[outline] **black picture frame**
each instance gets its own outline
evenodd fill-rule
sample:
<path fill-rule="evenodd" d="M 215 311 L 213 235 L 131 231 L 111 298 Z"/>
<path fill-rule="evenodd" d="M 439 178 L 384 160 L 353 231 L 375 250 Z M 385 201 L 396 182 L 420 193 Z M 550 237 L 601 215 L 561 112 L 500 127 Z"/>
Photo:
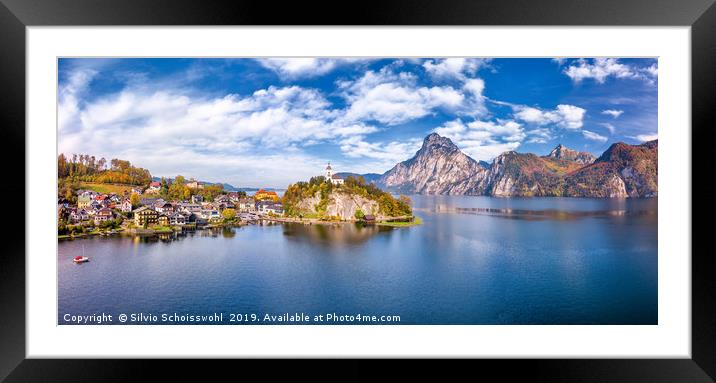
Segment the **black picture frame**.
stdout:
<path fill-rule="evenodd" d="M 30 175 L 18 163 L 20 158 L 25 159 L 25 50 L 26 26 L 135 25 L 501 25 L 545 25 L 691 26 L 692 104 L 692 182 L 690 186 L 692 206 L 708 206 L 697 184 L 704 183 L 711 164 L 709 145 L 713 124 L 708 112 L 714 108 L 713 92 L 716 88 L 716 7 L 713 0 L 551 0 L 547 1 L 505 0 L 490 2 L 464 0 L 418 1 L 363 1 L 358 3 L 314 2 L 289 2 L 249 1 L 214 2 L 191 0 L 133 0 L 111 1 L 85 0 L 0 0 L 0 119 L 6 153 L 7 168 L 5 174 L 13 204 L 32 204 L 19 190 Z M 478 360 L 470 362 L 469 371 L 497 372 L 505 378 L 528 375 L 532 381 L 582 381 L 713 382 L 716 375 L 716 313 L 711 298 L 716 296 L 716 263 L 705 245 L 707 225 L 698 225 L 692 208 L 692 305 L 692 359 L 613 359 Z M 24 230 L 21 235 L 18 220 L 0 220 L 4 233 L 8 233 L 0 266 L 0 378 L 9 381 L 128 381 L 142 375 L 147 362 L 133 360 L 41 360 L 25 359 L 25 232 L 29 229 L 22 218 Z M 370 378 L 377 375 L 361 361 L 343 361 L 340 369 L 353 380 Z M 193 373 L 184 362 L 177 368 L 168 368 L 165 362 L 155 361 L 167 382 L 177 378 L 190 378 Z M 285 370 L 293 376 L 315 376 L 315 368 L 310 364 Z M 389 371 L 380 375 L 404 376 L 404 372 L 395 363 Z M 418 371 L 426 379 L 430 374 L 423 368 Z M 16 205 L 8 208 L 20 216 Z M 669 256 L 689 256 L 689 254 L 669 254 Z M 219 365 L 234 368 L 232 363 Z M 687 135 L 688 127 L 681 127 Z"/>

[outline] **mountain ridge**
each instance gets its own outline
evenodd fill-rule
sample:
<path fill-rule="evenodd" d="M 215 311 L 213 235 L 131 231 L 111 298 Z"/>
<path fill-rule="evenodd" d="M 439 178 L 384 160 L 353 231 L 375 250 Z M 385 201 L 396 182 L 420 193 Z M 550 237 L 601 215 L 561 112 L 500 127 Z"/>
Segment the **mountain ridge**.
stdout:
<path fill-rule="evenodd" d="M 464 153 L 448 138 L 432 133 L 424 138 L 423 144 L 413 157 L 399 163 L 378 177 L 373 172 L 365 180 L 395 193 L 410 194 L 484 195 L 502 197 L 560 196 L 572 197 L 623 198 L 658 197 L 658 139 L 633 146 L 622 142 L 613 143 L 599 158 L 588 152 L 580 152 L 559 144 L 547 155 L 541 156 L 531 153 L 505 152 L 499 155 L 490 163 L 475 160 Z"/>

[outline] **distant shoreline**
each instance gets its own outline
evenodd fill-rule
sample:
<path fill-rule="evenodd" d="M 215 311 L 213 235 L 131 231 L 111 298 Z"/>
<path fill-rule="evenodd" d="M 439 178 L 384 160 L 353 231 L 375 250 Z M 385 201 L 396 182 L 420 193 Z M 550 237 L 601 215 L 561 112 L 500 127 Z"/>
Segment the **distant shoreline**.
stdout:
<path fill-rule="evenodd" d="M 392 217 L 374 222 L 366 222 L 358 219 L 335 221 L 327 221 L 314 218 L 268 217 L 264 217 L 258 220 L 281 223 L 296 223 L 306 225 L 313 225 L 336 226 L 346 224 L 352 224 L 364 222 L 368 225 L 396 227 L 407 227 L 416 226 L 422 224 L 422 220 L 417 216 L 411 217 Z M 174 227 L 166 227 L 166 230 L 144 229 L 122 229 L 111 232 L 99 232 L 85 233 L 70 235 L 58 235 L 57 240 L 69 240 L 86 238 L 98 236 L 120 236 L 143 237 L 184 232 L 179 225 Z M 244 221 L 237 223 L 208 225 L 185 231 L 195 231 L 219 228 L 236 227 L 241 227 L 256 224 L 255 222 L 249 222 Z M 390 221 L 393 220 L 408 219 L 409 218 L 413 221 Z"/>

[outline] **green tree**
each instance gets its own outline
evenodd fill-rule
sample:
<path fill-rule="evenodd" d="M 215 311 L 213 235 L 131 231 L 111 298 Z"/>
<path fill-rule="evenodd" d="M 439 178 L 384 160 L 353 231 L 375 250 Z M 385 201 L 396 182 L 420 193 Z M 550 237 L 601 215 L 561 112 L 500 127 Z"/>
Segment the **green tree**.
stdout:
<path fill-rule="evenodd" d="M 227 208 L 222 211 L 222 214 L 226 222 L 227 221 L 235 220 L 237 213 L 235 209 Z"/>
<path fill-rule="evenodd" d="M 161 177 L 160 186 L 160 194 L 163 196 L 167 196 L 168 194 L 169 186 L 167 180 L 163 177 Z"/>
<path fill-rule="evenodd" d="M 184 177 L 179 174 L 175 179 L 173 183 L 169 186 L 167 194 L 170 199 L 181 200 L 188 200 L 191 194 L 189 188 L 185 185 L 186 181 Z"/>

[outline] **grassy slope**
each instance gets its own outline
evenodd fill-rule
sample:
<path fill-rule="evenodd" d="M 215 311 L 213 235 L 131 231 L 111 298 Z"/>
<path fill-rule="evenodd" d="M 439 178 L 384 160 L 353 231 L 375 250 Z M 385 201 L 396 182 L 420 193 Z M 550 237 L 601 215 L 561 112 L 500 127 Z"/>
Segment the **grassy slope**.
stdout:
<path fill-rule="evenodd" d="M 422 224 L 422 220 L 419 216 L 415 216 L 414 220 L 411 222 L 379 222 L 375 224 L 381 226 L 400 227 L 407 227 L 414 226 Z"/>
<path fill-rule="evenodd" d="M 126 190 L 130 190 L 138 185 L 109 184 L 84 182 L 79 182 L 79 188 L 82 189 L 92 190 L 101 193 L 115 193 L 120 195 Z"/>

